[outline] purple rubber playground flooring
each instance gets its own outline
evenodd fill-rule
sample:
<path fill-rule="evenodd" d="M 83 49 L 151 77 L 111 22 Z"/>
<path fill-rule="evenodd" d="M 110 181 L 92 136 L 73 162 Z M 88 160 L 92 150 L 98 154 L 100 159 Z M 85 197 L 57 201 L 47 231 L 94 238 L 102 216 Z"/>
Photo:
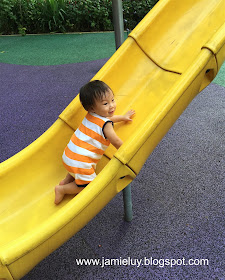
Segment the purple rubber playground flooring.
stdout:
<path fill-rule="evenodd" d="M 131 223 L 123 221 L 123 208 L 122 193 L 117 195 L 88 225 L 62 246 L 45 259 L 23 278 L 23 280 L 33 280 L 116 279 L 180 279 L 221 280 L 225 279 L 225 181 L 224 177 L 225 169 L 225 88 L 215 84 L 211 84 L 195 98 L 150 156 L 138 176 L 132 183 L 133 211 L 134 217 Z M 27 146 L 51 126 L 61 112 L 65 108 L 78 92 L 80 87 L 94 76 L 108 59 L 73 64 L 53 66 L 25 66 L 0 63 L 0 97 L 1 147 L 0 156 L 2 162 Z M 182 265 L 180 261 L 175 266 L 163 265 L 162 259 L 185 259 L 208 259 L 209 265 Z M 97 265 L 77 265 L 77 259 L 105 259 L 105 266 Z M 115 263 L 107 266 L 107 259 L 116 259 Z M 151 266 L 149 262 L 143 263 L 145 259 L 155 259 Z M 142 260 L 140 267 L 134 260 Z"/>

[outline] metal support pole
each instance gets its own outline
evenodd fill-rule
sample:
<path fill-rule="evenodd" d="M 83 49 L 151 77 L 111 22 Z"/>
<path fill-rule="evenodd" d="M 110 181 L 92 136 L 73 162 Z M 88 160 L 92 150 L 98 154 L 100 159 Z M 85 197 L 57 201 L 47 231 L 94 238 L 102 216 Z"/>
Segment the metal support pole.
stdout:
<path fill-rule="evenodd" d="M 131 184 L 130 184 L 124 189 L 123 190 L 123 194 L 124 210 L 124 219 L 128 222 L 130 222 L 132 220 L 133 216 L 132 205 L 131 188 Z"/>
<path fill-rule="evenodd" d="M 124 26 L 123 15 L 122 0 L 112 0 L 113 21 L 114 26 L 115 36 L 116 49 L 117 49 L 121 46 L 124 41 Z M 132 206 L 131 189 L 131 185 L 129 184 L 123 191 L 124 212 L 124 219 L 129 222 L 131 221 L 133 217 Z"/>
<path fill-rule="evenodd" d="M 124 28 L 123 15 L 122 0 L 112 0 L 112 1 L 113 21 L 115 34 L 116 49 L 117 49 L 121 46 L 124 41 Z"/>

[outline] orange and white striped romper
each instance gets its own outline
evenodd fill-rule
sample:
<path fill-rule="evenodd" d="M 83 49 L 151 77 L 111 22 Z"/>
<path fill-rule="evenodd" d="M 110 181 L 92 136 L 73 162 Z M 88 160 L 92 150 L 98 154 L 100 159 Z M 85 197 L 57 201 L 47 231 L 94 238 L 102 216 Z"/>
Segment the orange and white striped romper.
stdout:
<path fill-rule="evenodd" d="M 67 170 L 75 179 L 75 183 L 78 185 L 84 185 L 90 183 L 96 176 L 95 170 L 97 163 L 101 158 L 104 152 L 111 142 L 105 138 L 103 130 L 106 123 L 109 122 L 114 123 L 108 119 L 98 115 L 94 113 L 87 113 L 81 124 L 78 128 L 73 134 L 68 144 L 65 149 L 62 157 L 64 166 Z"/>

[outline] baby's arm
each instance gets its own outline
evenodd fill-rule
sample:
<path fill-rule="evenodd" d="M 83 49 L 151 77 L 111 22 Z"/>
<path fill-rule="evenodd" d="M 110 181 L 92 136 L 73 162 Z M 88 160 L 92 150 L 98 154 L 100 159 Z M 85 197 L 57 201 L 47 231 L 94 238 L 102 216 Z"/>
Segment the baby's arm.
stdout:
<path fill-rule="evenodd" d="M 123 143 L 123 141 L 118 137 L 113 128 L 113 126 L 111 122 L 110 122 L 106 123 L 106 124 L 104 128 L 104 134 L 105 136 L 116 149 L 120 149 L 119 148 Z"/>
<path fill-rule="evenodd" d="M 132 119 L 131 119 L 134 115 L 135 114 L 135 110 L 130 110 L 124 115 L 115 115 L 109 118 L 109 119 L 115 123 L 117 122 L 126 121 L 132 121 Z"/>

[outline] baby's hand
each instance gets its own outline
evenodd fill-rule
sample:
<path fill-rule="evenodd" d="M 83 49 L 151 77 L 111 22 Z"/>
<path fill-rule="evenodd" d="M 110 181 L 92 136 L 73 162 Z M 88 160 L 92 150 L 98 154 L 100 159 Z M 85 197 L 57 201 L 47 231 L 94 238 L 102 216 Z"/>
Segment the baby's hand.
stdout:
<path fill-rule="evenodd" d="M 129 110 L 124 116 L 124 121 L 132 121 L 132 118 L 135 114 L 135 110 Z"/>

